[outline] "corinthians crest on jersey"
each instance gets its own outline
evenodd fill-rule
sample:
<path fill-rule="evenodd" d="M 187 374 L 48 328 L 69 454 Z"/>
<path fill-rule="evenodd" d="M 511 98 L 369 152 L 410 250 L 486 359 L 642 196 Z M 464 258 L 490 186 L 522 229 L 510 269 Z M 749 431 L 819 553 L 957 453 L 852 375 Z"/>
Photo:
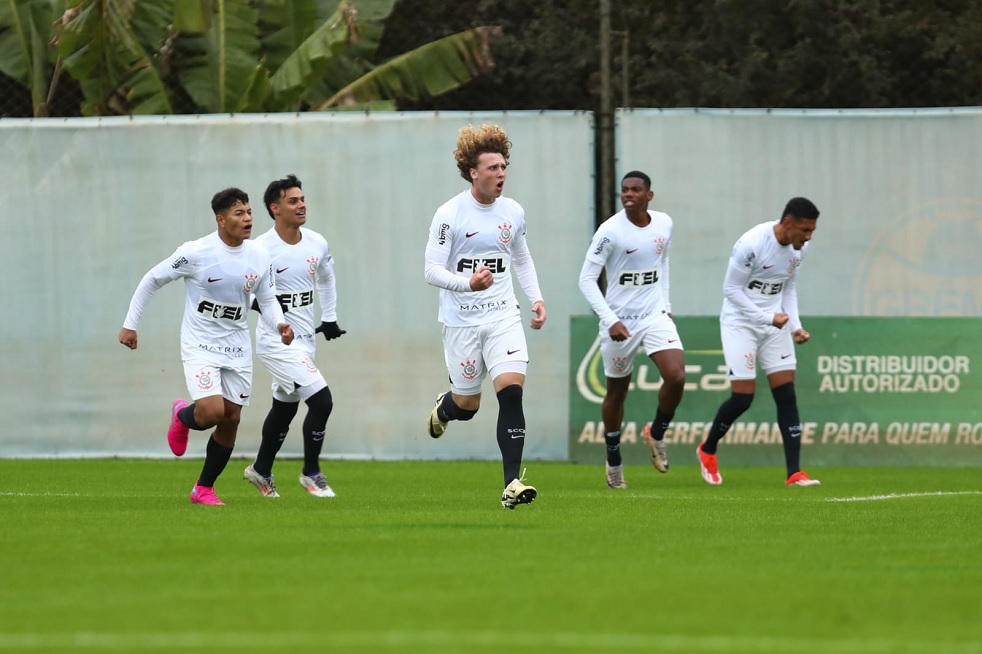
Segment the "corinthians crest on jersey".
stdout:
<path fill-rule="evenodd" d="M 499 239 L 501 243 L 506 244 L 510 243 L 513 237 L 513 231 L 512 233 L 513 225 L 506 221 L 502 224 L 498 225 L 499 231 Z"/>
<path fill-rule="evenodd" d="M 245 282 L 243 286 L 243 291 L 246 293 L 251 293 L 254 289 L 258 278 L 257 274 L 249 273 L 244 276 L 245 278 Z"/>

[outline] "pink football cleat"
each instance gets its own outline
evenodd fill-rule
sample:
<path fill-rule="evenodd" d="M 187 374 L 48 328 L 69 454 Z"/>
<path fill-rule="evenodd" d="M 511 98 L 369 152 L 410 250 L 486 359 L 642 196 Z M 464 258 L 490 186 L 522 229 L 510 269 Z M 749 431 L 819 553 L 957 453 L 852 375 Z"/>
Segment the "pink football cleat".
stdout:
<path fill-rule="evenodd" d="M 188 441 L 189 427 L 184 424 L 178 417 L 178 412 L 187 406 L 187 403 L 181 399 L 176 399 L 172 405 L 172 416 L 170 425 L 167 436 L 168 444 L 173 454 L 179 457 L 183 455 L 186 451 Z"/>
<path fill-rule="evenodd" d="M 215 494 L 213 487 L 208 487 L 195 485 L 190 494 L 190 500 L 192 504 L 198 504 L 220 506 L 224 506 L 224 504 Z"/>

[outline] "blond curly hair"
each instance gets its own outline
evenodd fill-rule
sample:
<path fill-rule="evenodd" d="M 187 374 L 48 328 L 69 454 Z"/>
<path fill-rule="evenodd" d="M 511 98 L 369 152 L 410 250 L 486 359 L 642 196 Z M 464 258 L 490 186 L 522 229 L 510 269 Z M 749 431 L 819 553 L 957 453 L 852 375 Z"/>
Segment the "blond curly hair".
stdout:
<path fill-rule="evenodd" d="M 460 129 L 458 135 L 457 147 L 454 154 L 461 177 L 471 183 L 470 169 L 477 167 L 478 157 L 485 153 L 497 153 L 503 156 L 507 165 L 511 144 L 505 131 L 499 125 L 485 124 L 478 128 L 468 125 Z"/>

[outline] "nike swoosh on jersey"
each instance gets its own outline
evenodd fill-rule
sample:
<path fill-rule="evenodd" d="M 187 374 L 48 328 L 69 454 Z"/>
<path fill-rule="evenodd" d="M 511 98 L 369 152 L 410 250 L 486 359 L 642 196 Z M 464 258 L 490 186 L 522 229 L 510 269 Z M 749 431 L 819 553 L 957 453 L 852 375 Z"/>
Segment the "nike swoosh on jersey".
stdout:
<path fill-rule="evenodd" d="M 465 237 L 468 238 L 472 237 L 480 232 L 478 231 L 474 231 L 476 232 L 469 232 L 465 234 Z"/>
<path fill-rule="evenodd" d="M 276 273 L 279 274 L 289 269 L 289 267 L 283 267 L 285 268 L 277 269 L 276 268 Z"/>
<path fill-rule="evenodd" d="M 766 265 L 762 266 L 762 269 L 768 269 L 774 266 L 774 264 L 769 264 L 771 265 Z"/>
<path fill-rule="evenodd" d="M 509 350 L 508 349 L 507 354 L 510 355 L 514 354 L 520 351 L 520 349 L 517 349 L 513 350 Z"/>
<path fill-rule="evenodd" d="M 224 278 L 213 278 L 209 277 L 207 281 L 210 283 L 214 283 L 215 282 L 220 281 Z"/>
<path fill-rule="evenodd" d="M 630 254 L 636 251 L 637 251 L 638 248 L 633 248 L 635 249 L 630 249 L 626 250 L 626 254 Z"/>
<path fill-rule="evenodd" d="M 791 353 L 783 355 L 781 355 L 781 359 L 785 359 L 791 356 Z"/>

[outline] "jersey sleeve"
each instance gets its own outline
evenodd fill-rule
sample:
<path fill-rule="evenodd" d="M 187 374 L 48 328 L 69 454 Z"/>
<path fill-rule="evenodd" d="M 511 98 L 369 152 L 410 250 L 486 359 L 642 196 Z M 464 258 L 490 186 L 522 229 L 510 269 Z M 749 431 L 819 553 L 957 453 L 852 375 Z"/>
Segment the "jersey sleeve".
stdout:
<path fill-rule="evenodd" d="M 512 257 L 512 264 L 514 268 L 516 277 L 523 291 L 532 304 L 543 300 L 533 260 L 527 244 L 527 225 L 523 224 L 523 228 L 516 236 L 513 244 Z"/>
<path fill-rule="evenodd" d="M 146 273 L 137 286 L 131 299 L 127 314 L 123 323 L 123 327 L 135 331 L 142 314 L 157 291 L 168 283 L 193 274 L 194 251 L 190 241 L 179 246 L 172 256 L 157 264 Z"/>
<path fill-rule="evenodd" d="M 735 245 L 732 251 L 724 280 L 723 289 L 724 296 L 738 308 L 740 312 L 753 322 L 762 326 L 772 325 L 773 321 L 773 316 L 767 314 L 756 305 L 744 290 L 748 284 L 756 255 L 752 247 L 741 239 Z"/>
<path fill-rule="evenodd" d="M 797 275 L 800 269 L 800 264 L 794 275 L 788 280 L 783 289 L 782 296 L 782 305 L 785 312 L 789 317 L 789 325 L 792 332 L 802 328 L 800 317 L 797 293 Z M 803 262 L 805 255 L 809 248 L 810 244 L 806 242 L 801 249 L 801 261 Z"/>
<path fill-rule="evenodd" d="M 586 259 L 604 266 L 606 263 L 613 245 L 612 238 L 602 226 L 595 233 L 586 254 Z"/>
<path fill-rule="evenodd" d="M 324 250 L 319 262 L 317 272 L 317 291 L 321 309 L 321 322 L 337 322 L 337 314 L 336 310 L 337 298 L 333 257 L 328 244 L 325 239 Z"/>
<path fill-rule="evenodd" d="M 597 282 L 604 267 L 587 257 L 584 261 L 580 274 L 578 284 L 581 292 L 597 315 L 603 328 L 608 329 L 620 319 L 606 301 Z"/>
<path fill-rule="evenodd" d="M 427 243 L 424 254 L 424 277 L 429 284 L 441 288 L 458 292 L 471 292 L 470 283 L 470 276 L 466 277 L 455 274 L 446 268 L 450 255 L 451 246 L 454 236 L 454 229 L 449 220 L 445 220 L 443 215 L 438 211 L 434 216 L 429 231 Z"/>
<path fill-rule="evenodd" d="M 670 258 L 669 254 L 671 242 L 671 239 L 666 243 L 664 252 L 662 256 L 662 279 L 661 284 L 665 310 L 668 314 L 672 312 L 670 298 Z"/>
<path fill-rule="evenodd" d="M 799 312 L 795 278 L 791 277 L 784 285 L 782 291 L 782 306 L 783 310 L 789 317 L 788 325 L 793 332 L 802 327 Z"/>
<path fill-rule="evenodd" d="M 260 318 L 272 332 L 278 333 L 278 325 L 287 322 L 284 316 L 282 308 L 276 296 L 275 278 L 273 273 L 271 260 L 266 250 L 262 249 L 264 268 L 265 272 L 257 281 L 254 292 L 255 296 L 260 308 Z"/>

